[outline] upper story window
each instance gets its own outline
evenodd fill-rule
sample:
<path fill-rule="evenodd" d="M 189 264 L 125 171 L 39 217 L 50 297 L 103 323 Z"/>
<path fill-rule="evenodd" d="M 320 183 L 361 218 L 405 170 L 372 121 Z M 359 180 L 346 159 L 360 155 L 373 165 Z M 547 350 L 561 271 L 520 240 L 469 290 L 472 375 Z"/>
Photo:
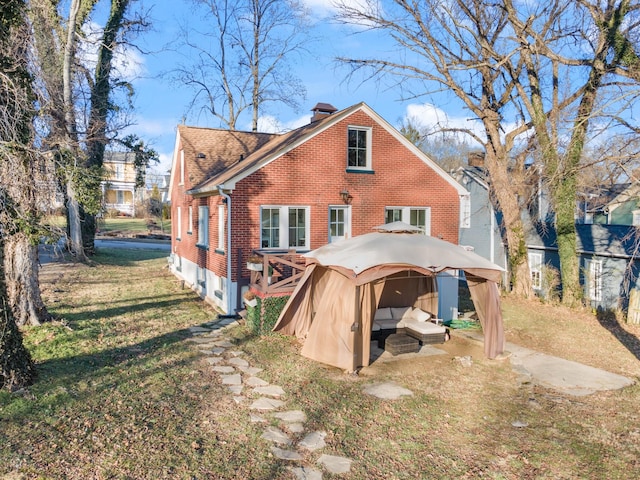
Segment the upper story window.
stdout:
<path fill-rule="evenodd" d="M 348 142 L 347 165 L 347 170 L 372 170 L 371 159 L 371 133 L 372 129 L 369 127 L 360 127 L 350 126 L 348 129 Z"/>
<path fill-rule="evenodd" d="M 261 208 L 261 248 L 282 248 L 309 249 L 310 216 L 308 207 L 278 206 L 266 206 Z"/>
<path fill-rule="evenodd" d="M 430 207 L 387 207 L 385 210 L 385 223 L 391 223 L 397 221 L 401 221 L 421 229 L 424 234 L 430 235 Z"/>
<path fill-rule="evenodd" d="M 115 163 L 115 179 L 120 181 L 124 180 L 124 164 L 117 163 L 116 165 Z"/>
<path fill-rule="evenodd" d="M 191 234 L 193 230 L 193 208 L 194 207 L 190 206 L 188 208 L 188 219 L 187 230 L 187 234 Z"/>

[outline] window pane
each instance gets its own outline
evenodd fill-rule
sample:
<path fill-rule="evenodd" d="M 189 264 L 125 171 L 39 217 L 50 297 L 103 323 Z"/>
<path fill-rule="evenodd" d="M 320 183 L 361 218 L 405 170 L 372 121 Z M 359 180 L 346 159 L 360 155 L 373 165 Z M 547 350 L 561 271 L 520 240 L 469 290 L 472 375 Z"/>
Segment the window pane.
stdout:
<path fill-rule="evenodd" d="M 306 222 L 305 209 L 297 208 L 289 208 L 289 247 L 304 247 L 306 244 Z"/>
<path fill-rule="evenodd" d="M 410 209 L 410 225 L 418 227 L 424 232 L 425 231 L 426 223 L 426 213 L 424 209 Z"/>
<path fill-rule="evenodd" d="M 385 223 L 391 223 L 397 221 L 401 221 L 402 219 L 402 210 L 400 209 L 396 209 L 388 208 L 390 209 L 386 209 L 385 216 Z"/>
<path fill-rule="evenodd" d="M 279 209 L 262 209 L 262 241 L 261 248 L 274 248 L 279 247 Z"/>
<path fill-rule="evenodd" d="M 345 237 L 345 208 L 331 208 L 330 211 L 330 221 L 329 225 L 330 233 L 330 237 Z"/>
<path fill-rule="evenodd" d="M 366 149 L 367 147 L 367 130 L 349 129 L 348 134 L 348 167 L 366 167 L 367 155 Z"/>

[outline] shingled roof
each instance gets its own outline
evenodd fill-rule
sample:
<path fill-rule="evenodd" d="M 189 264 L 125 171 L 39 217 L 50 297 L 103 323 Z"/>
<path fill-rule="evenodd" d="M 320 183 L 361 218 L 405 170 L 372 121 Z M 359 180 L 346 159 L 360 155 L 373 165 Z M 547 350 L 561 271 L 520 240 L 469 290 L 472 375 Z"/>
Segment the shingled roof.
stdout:
<path fill-rule="evenodd" d="M 234 131 L 179 125 L 178 130 L 187 166 L 186 170 L 192 185 L 197 186 L 224 171 L 250 155 L 272 139 L 280 135 L 274 134 Z"/>
<path fill-rule="evenodd" d="M 283 134 L 265 134 L 179 126 L 185 154 L 185 159 L 188 163 L 188 173 L 193 186 L 188 193 L 194 195 L 202 194 L 215 191 L 217 186 L 257 169 L 270 160 L 283 154 L 296 145 L 305 141 L 331 124 L 348 115 L 364 104 L 360 103 L 334 114 L 329 115 L 319 120 Z M 198 157 L 199 152 L 205 153 L 206 158 Z M 182 138 L 183 131 L 188 137 Z"/>

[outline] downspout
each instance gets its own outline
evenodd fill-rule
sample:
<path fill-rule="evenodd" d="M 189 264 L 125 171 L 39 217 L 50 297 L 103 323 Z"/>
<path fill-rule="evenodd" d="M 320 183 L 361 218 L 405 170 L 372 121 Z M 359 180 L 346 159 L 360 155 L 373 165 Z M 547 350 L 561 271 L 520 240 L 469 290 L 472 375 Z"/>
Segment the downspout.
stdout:
<path fill-rule="evenodd" d="M 227 269 L 226 290 L 226 302 L 227 304 L 226 311 L 229 315 L 236 309 L 232 305 L 232 261 L 231 238 L 231 198 L 229 194 L 224 193 L 222 185 L 217 186 L 220 196 L 226 199 L 227 211 L 227 226 L 226 231 L 227 235 L 226 244 L 227 255 L 226 253 L 227 260 L 226 271 Z"/>

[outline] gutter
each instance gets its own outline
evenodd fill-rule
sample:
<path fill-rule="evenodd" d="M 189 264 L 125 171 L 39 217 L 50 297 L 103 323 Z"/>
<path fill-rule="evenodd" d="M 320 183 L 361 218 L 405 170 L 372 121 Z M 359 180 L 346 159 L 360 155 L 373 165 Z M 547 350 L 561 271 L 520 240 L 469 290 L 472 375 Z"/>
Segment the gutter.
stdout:
<path fill-rule="evenodd" d="M 231 314 L 235 309 L 235 307 L 232 308 L 232 297 L 231 293 L 232 289 L 232 272 L 231 229 L 231 211 L 232 201 L 230 195 L 223 192 L 223 185 L 217 185 L 218 192 L 222 197 L 226 199 L 227 209 L 227 229 L 226 227 L 227 239 L 226 246 L 227 252 L 227 264 L 226 268 L 227 270 L 226 289 L 227 309 L 226 307 L 227 314 Z"/>

